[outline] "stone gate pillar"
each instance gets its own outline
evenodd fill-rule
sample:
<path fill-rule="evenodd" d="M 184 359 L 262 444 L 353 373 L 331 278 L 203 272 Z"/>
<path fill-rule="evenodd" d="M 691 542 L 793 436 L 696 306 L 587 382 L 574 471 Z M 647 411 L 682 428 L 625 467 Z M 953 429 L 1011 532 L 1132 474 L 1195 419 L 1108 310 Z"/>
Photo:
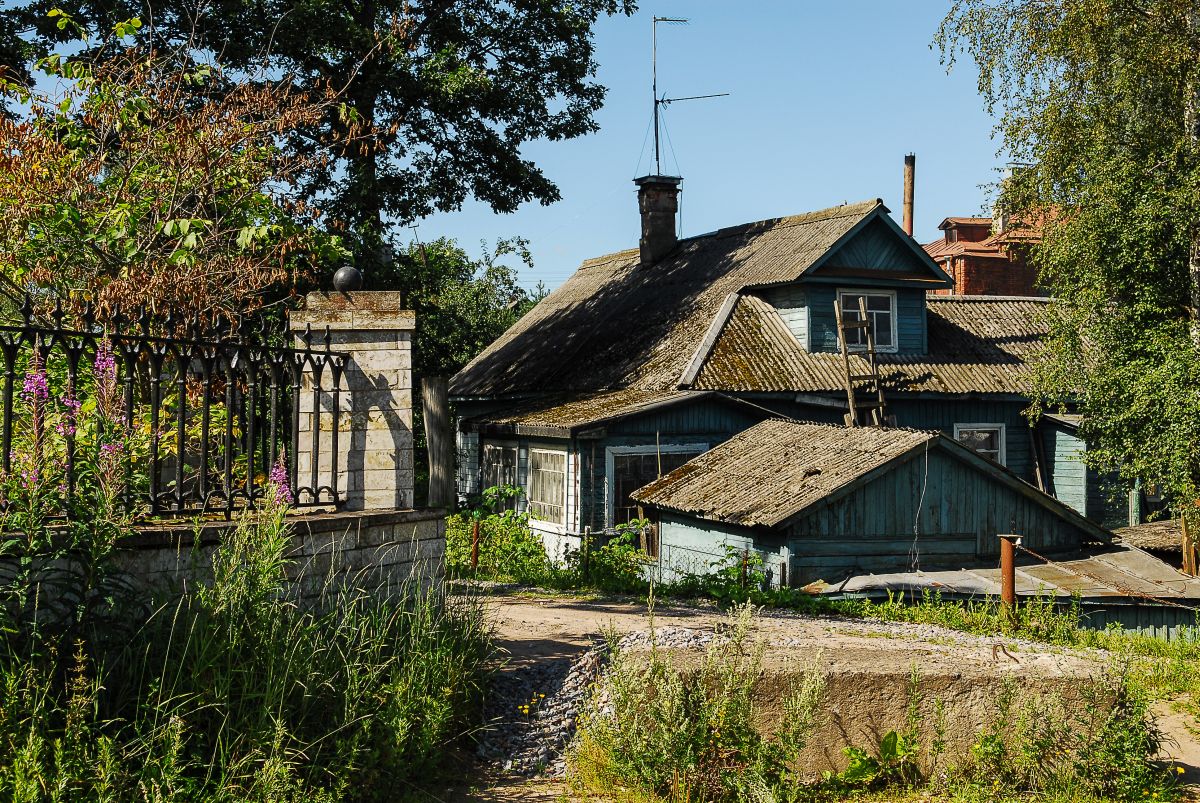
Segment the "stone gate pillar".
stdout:
<path fill-rule="evenodd" d="M 410 509 L 413 505 L 414 475 L 412 421 L 412 338 L 415 327 L 415 313 L 401 307 L 401 293 L 389 291 L 357 291 L 346 293 L 332 291 L 308 293 L 305 308 L 291 313 L 290 328 L 296 338 L 311 325 L 314 346 L 321 344 L 326 326 L 331 332 L 330 349 L 351 355 L 344 373 L 337 415 L 338 487 L 346 510 Z M 321 485 L 330 483 L 333 414 L 333 399 L 330 393 L 321 393 L 322 413 L 318 430 L 313 429 L 312 375 L 306 372 L 302 385 L 297 462 L 299 485 L 308 485 L 311 474 L 311 449 L 314 437 L 319 438 L 318 476 Z M 328 371 L 321 378 L 324 389 L 332 387 Z"/>

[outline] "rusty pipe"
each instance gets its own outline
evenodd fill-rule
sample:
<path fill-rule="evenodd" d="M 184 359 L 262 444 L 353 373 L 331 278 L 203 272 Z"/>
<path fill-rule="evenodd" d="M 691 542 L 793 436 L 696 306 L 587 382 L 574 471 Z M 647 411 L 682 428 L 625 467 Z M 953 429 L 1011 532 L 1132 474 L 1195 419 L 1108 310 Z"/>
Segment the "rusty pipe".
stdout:
<path fill-rule="evenodd" d="M 1000 544 L 1001 601 L 1010 611 L 1014 609 L 1016 601 L 1015 578 L 1015 559 L 1016 547 L 1020 541 L 1020 536 L 1015 534 L 999 534 Z"/>
<path fill-rule="evenodd" d="M 915 183 L 915 154 L 909 153 L 904 158 L 903 214 L 903 229 L 910 236 L 914 235 L 913 218 Z"/>

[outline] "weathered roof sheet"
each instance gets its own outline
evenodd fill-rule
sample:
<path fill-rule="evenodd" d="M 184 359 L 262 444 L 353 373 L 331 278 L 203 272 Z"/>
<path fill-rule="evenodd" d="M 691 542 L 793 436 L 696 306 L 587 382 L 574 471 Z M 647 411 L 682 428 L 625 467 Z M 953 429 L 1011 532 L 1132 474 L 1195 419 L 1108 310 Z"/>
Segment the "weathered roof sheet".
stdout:
<path fill-rule="evenodd" d="M 1200 600 L 1200 580 L 1186 576 L 1151 555 L 1128 546 L 1100 546 L 1074 554 L 1054 557 L 1054 563 L 1045 563 L 1023 553 L 1017 553 L 1016 590 L 1019 595 L 1069 597 L 1078 593 L 1084 599 L 1107 598 L 1138 598 L 1144 595 L 1167 600 Z M 998 568 L 970 569 L 859 575 L 823 589 L 824 593 L 919 592 L 926 590 L 957 596 L 1000 596 L 1000 573 Z"/>
<path fill-rule="evenodd" d="M 878 199 L 801 215 L 742 225 L 683 240 L 673 255 L 652 266 L 641 267 L 636 249 L 586 261 L 577 272 L 453 378 L 450 391 L 457 396 L 488 396 L 508 394 L 592 391 L 636 386 L 647 390 L 672 391 L 726 296 L 747 287 L 793 281 L 866 217 L 885 208 Z"/>
<path fill-rule="evenodd" d="M 611 392 L 567 395 L 558 394 L 517 403 L 493 414 L 483 414 L 464 421 L 462 426 L 467 430 L 485 428 L 519 434 L 566 436 L 573 431 L 594 426 L 676 404 L 717 397 L 732 405 L 754 407 L 751 403 L 731 398 L 709 391 L 674 390 L 662 391 L 631 388 Z M 765 409 L 763 415 L 771 415 Z"/>
<path fill-rule="evenodd" d="M 1025 297 L 928 296 L 928 353 L 923 355 L 879 354 L 877 360 L 886 389 L 917 392 L 1026 394 L 1032 390 L 1033 376 L 1029 361 L 1036 356 L 1047 330 L 1045 319 L 1046 299 Z M 844 369 L 840 353 L 808 353 L 787 328 L 774 308 L 758 296 L 746 295 L 740 298 L 693 384 L 693 388 L 744 391 L 844 392 Z M 852 372 L 861 373 L 866 369 L 862 357 L 852 356 Z"/>
<path fill-rule="evenodd" d="M 1143 549 L 1163 551 L 1174 551 L 1182 553 L 1182 532 L 1179 519 L 1168 519 L 1115 529 L 1114 534 L 1123 543 Z"/>
<path fill-rule="evenodd" d="M 775 526 L 852 481 L 938 436 L 934 433 L 903 429 L 850 428 L 777 419 L 764 421 L 635 492 L 632 497 L 643 504 L 743 526 Z"/>

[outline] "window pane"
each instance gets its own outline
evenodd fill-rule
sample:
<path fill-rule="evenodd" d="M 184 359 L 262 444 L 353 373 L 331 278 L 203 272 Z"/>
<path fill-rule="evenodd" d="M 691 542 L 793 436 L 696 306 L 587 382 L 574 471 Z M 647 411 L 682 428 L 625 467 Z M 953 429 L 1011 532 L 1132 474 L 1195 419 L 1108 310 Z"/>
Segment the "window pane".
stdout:
<path fill-rule="evenodd" d="M 1002 439 L 1001 430 L 997 427 L 959 429 L 956 436 L 959 441 L 979 454 L 994 460 L 1000 462 Z"/>
<path fill-rule="evenodd" d="M 533 518 L 543 521 L 561 524 L 565 523 L 564 516 L 565 492 L 565 453 L 531 450 L 530 457 L 530 475 L 529 508 Z"/>
<path fill-rule="evenodd" d="M 657 452 L 652 451 L 647 453 L 621 454 L 614 456 L 613 492 L 614 496 L 614 525 L 625 523 L 638 517 L 637 503 L 629 497 L 636 490 L 651 482 L 659 477 L 659 456 Z M 682 465 L 703 451 L 698 448 L 693 451 L 681 452 L 672 451 L 661 453 L 662 474 L 666 474 Z"/>
<path fill-rule="evenodd" d="M 869 311 L 877 311 L 890 312 L 891 308 L 891 297 L 884 295 L 873 295 L 867 297 L 868 301 L 867 306 Z"/>
<path fill-rule="evenodd" d="M 892 338 L 892 316 L 890 310 L 887 312 L 873 312 L 869 313 L 872 318 L 872 329 L 876 344 L 879 346 L 890 347 L 893 345 Z"/>

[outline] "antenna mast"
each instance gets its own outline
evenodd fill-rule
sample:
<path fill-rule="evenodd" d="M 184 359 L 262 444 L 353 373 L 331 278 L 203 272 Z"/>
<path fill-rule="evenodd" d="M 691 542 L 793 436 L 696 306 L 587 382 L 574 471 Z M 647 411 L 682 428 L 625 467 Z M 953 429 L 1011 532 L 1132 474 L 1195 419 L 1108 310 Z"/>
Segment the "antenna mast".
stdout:
<path fill-rule="evenodd" d="M 659 108 L 662 102 L 658 96 L 657 87 L 657 25 L 661 22 L 674 25 L 686 25 L 689 21 L 685 18 L 675 18 L 654 16 L 652 30 L 652 78 L 653 114 L 655 157 L 655 174 L 661 176 L 659 118 Z"/>
<path fill-rule="evenodd" d="M 654 144 L 655 156 L 655 175 L 662 175 L 661 162 L 660 135 L 660 106 L 666 106 L 673 102 L 712 98 L 726 96 L 730 93 L 722 93 L 675 98 L 659 97 L 657 89 L 657 26 L 659 22 L 674 25 L 686 25 L 690 21 L 685 18 L 675 18 L 654 16 L 652 30 L 652 83 L 653 107 Z"/>

